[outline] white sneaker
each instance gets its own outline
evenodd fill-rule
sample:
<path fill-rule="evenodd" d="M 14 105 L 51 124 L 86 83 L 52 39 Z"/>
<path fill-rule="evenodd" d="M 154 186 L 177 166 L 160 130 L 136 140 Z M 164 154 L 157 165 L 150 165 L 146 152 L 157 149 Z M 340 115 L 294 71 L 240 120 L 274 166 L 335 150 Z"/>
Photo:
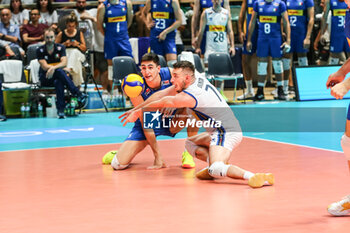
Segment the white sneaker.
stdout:
<path fill-rule="evenodd" d="M 273 94 L 274 98 L 277 98 L 278 96 L 278 92 L 277 94 L 278 89 L 276 87 L 271 93 L 272 96 Z"/>
<path fill-rule="evenodd" d="M 345 197 L 340 201 L 330 204 L 327 209 L 330 214 L 336 216 L 342 216 L 346 215 L 350 213 L 350 195 L 349 195 Z"/>
<path fill-rule="evenodd" d="M 256 95 L 255 94 L 254 92 L 246 92 L 242 95 L 237 97 L 237 100 L 242 100 L 250 98 L 252 98 Z"/>

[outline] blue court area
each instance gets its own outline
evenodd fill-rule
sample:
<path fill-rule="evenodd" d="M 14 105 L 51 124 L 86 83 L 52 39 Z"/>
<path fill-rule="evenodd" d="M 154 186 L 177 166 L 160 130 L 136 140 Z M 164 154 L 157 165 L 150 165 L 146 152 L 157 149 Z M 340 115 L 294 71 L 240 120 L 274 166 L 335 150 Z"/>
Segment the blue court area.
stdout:
<path fill-rule="evenodd" d="M 244 136 L 280 142 L 319 148 L 330 150 L 341 151 L 340 139 L 344 131 L 346 118 L 346 111 L 349 101 L 345 100 L 340 101 L 330 100 L 328 101 L 292 102 L 264 102 L 257 104 L 235 105 L 231 106 L 243 129 Z M 6 151 L 75 146 L 120 143 L 125 139 L 134 124 L 129 124 L 124 128 L 118 118 L 123 112 L 113 112 L 111 113 L 88 113 L 82 114 L 77 117 L 61 120 L 54 118 L 44 118 L 10 119 L 8 121 L 0 123 L 0 151 Z M 186 138 L 186 133 L 183 129 L 175 138 Z M 172 139 L 169 137 L 161 136 L 159 140 Z"/>

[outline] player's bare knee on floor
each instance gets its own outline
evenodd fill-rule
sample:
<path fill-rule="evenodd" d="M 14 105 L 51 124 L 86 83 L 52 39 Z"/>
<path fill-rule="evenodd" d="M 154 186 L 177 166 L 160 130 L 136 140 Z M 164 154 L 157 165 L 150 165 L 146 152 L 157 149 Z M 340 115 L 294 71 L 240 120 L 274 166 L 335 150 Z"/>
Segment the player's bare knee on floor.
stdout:
<path fill-rule="evenodd" d="M 119 156 L 116 156 L 118 155 L 114 156 L 113 161 L 112 159 L 111 166 L 114 168 L 112 169 L 118 170 L 122 170 L 128 167 L 130 165 L 128 164 L 124 165 L 120 164 L 117 157 Z"/>
<path fill-rule="evenodd" d="M 209 166 L 209 167 L 208 171 L 210 175 L 211 176 L 215 178 L 224 177 L 228 176 L 227 175 L 227 172 L 229 168 L 231 165 L 225 164 L 225 163 L 221 161 L 217 161 L 213 163 Z"/>

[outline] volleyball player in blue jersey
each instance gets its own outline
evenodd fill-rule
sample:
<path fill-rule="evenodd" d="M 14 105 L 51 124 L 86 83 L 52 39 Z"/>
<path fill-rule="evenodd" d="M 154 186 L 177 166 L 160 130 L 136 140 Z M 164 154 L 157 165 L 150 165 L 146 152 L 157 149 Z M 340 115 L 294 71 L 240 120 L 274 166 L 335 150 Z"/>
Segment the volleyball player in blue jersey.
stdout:
<path fill-rule="evenodd" d="M 97 18 L 97 27 L 100 32 L 105 36 L 104 45 L 104 53 L 108 63 L 108 78 L 111 82 L 113 78 L 113 73 L 112 58 L 116 56 L 128 56 L 132 57 L 132 49 L 129 41 L 128 28 L 131 25 L 133 16 L 132 9 L 132 4 L 130 0 L 107 0 L 102 4 L 98 5 Z"/>

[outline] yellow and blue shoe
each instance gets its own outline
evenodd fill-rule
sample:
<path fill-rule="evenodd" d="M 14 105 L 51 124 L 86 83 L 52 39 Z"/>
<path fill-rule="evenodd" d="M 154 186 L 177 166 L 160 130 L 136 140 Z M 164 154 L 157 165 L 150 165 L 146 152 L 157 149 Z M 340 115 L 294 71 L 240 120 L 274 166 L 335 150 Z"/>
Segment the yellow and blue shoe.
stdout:
<path fill-rule="evenodd" d="M 259 188 L 265 185 L 273 185 L 275 181 L 274 175 L 271 173 L 255 173 L 248 181 L 248 185 L 253 188 Z"/>
<path fill-rule="evenodd" d="M 350 195 L 349 195 L 345 197 L 340 201 L 330 204 L 327 209 L 330 214 L 336 216 L 342 216 L 346 215 L 350 213 Z"/>
<path fill-rule="evenodd" d="M 110 151 L 105 154 L 102 159 L 102 163 L 105 164 L 111 164 L 111 162 L 116 154 L 117 154 L 117 150 L 112 150 L 114 151 Z"/>
<path fill-rule="evenodd" d="M 189 168 L 187 169 L 193 168 L 195 167 L 195 163 L 191 154 L 186 150 L 182 153 L 182 168 Z"/>
<path fill-rule="evenodd" d="M 196 173 L 196 178 L 200 179 L 201 180 L 212 180 L 215 178 L 213 177 L 209 174 L 208 167 L 205 168 Z"/>

